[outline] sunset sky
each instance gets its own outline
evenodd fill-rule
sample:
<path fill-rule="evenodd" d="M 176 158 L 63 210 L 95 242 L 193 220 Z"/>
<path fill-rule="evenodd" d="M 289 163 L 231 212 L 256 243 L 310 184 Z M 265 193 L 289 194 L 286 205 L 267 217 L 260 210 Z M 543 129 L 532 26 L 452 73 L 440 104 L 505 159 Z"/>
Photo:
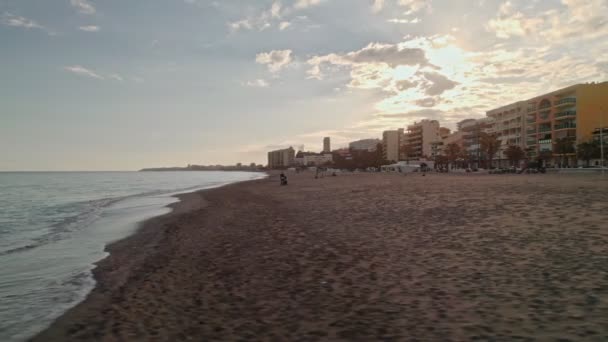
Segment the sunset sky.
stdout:
<path fill-rule="evenodd" d="M 436 119 L 451 129 L 463 118 L 484 116 L 486 110 L 576 83 L 608 80 L 608 0 L 531 0 L 524 1 L 464 0 L 292 0 L 274 1 L 216 0 L 1 0 L 0 7 L 0 170 L 132 170 L 144 167 L 198 164 L 266 162 L 266 150 L 304 144 L 307 150 L 320 150 L 323 136 L 331 136 L 334 148 L 360 138 L 379 138 L 383 129 L 396 129 L 423 118 Z"/>

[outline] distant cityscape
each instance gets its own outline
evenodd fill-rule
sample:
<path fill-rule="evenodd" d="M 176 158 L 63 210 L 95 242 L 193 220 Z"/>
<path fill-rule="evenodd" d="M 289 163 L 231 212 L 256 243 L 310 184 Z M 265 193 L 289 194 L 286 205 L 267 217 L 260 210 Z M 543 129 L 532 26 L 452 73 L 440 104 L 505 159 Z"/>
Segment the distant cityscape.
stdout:
<path fill-rule="evenodd" d="M 268 169 L 283 169 L 293 167 L 330 166 L 341 168 L 355 168 L 378 167 L 391 163 L 429 160 L 435 165 L 468 168 L 497 168 L 518 167 L 525 163 L 534 163 L 547 167 L 600 166 L 605 158 L 601 138 L 604 144 L 608 142 L 608 82 L 573 85 L 562 89 L 501 106 L 486 112 L 486 117 L 478 119 L 466 119 L 457 123 L 457 130 L 453 132 L 438 121 L 425 119 L 394 130 L 383 131 L 381 138 L 370 138 L 350 142 L 347 148 L 331 149 L 331 138 L 326 136 L 323 140 L 323 150 L 319 152 L 295 151 L 292 147 L 268 152 Z"/>

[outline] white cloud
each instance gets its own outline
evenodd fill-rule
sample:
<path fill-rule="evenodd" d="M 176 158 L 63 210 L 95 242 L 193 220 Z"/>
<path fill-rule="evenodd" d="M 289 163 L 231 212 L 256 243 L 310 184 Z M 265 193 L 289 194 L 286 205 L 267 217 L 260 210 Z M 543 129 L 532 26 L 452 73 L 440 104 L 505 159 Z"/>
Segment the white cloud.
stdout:
<path fill-rule="evenodd" d="M 249 87 L 255 87 L 264 88 L 269 86 L 269 84 L 266 80 L 262 79 L 258 79 L 251 81 L 243 82 L 242 85 Z"/>
<path fill-rule="evenodd" d="M 96 32 L 100 31 L 100 27 L 98 26 L 91 25 L 87 26 L 80 26 L 79 29 L 86 32 Z"/>
<path fill-rule="evenodd" d="M 407 8 L 406 12 L 403 14 L 408 15 L 416 13 L 425 9 L 430 10 L 430 6 L 431 2 L 430 0 L 399 0 L 397 4 L 401 6 Z"/>
<path fill-rule="evenodd" d="M 372 7 L 372 12 L 377 13 L 381 11 L 384 7 L 385 1 L 383 0 L 373 0 Z"/>
<path fill-rule="evenodd" d="M 100 80 L 112 80 L 122 82 L 124 81 L 124 77 L 119 74 L 115 73 L 103 74 L 93 70 L 85 67 L 81 65 L 74 65 L 70 66 L 67 66 L 62 69 L 69 72 L 80 76 L 87 77 Z"/>
<path fill-rule="evenodd" d="M 92 14 L 96 13 L 96 8 L 87 0 L 70 0 L 71 5 L 77 9 L 80 13 L 87 14 Z"/>
<path fill-rule="evenodd" d="M 80 65 L 75 65 L 71 66 L 68 66 L 64 67 L 64 70 L 78 75 L 97 79 L 104 80 L 105 78 L 97 73 Z"/>
<path fill-rule="evenodd" d="M 110 79 L 111 79 L 122 82 L 123 80 L 124 82 L 124 78 L 121 75 L 117 74 L 111 74 L 107 76 L 109 80 Z"/>
<path fill-rule="evenodd" d="M 390 44 L 370 43 L 369 45 L 359 50 L 350 52 L 345 54 L 331 54 L 311 57 L 307 62 L 311 67 L 308 72 L 310 78 L 323 79 L 322 67 L 328 65 L 345 66 L 351 68 L 351 73 L 359 76 L 353 78 L 354 84 L 350 84 L 358 87 L 369 82 L 362 82 L 363 78 L 374 83 L 375 88 L 378 80 L 386 80 L 385 71 L 401 65 L 407 66 L 422 65 L 427 65 L 428 61 L 423 50 L 418 48 L 410 48 L 397 44 Z"/>
<path fill-rule="evenodd" d="M 420 20 L 419 18 L 409 19 L 402 19 L 392 18 L 394 19 L 389 19 L 386 21 L 390 23 L 407 24 L 415 24 L 420 22 Z"/>
<path fill-rule="evenodd" d="M 292 52 L 291 50 L 274 50 L 266 53 L 260 53 L 256 55 L 256 62 L 259 64 L 267 65 L 268 69 L 274 74 L 287 66 L 293 61 Z"/>
<path fill-rule="evenodd" d="M 273 18 L 279 18 L 281 17 L 281 13 L 282 5 L 280 1 L 277 1 L 273 3 L 270 10 L 270 13 Z"/>
<path fill-rule="evenodd" d="M 270 8 L 266 9 L 255 15 L 251 15 L 243 19 L 228 23 L 231 32 L 235 32 L 243 30 L 256 30 L 261 31 L 273 27 L 278 27 L 281 31 L 292 25 L 294 21 L 301 20 L 306 20 L 307 18 L 303 16 L 295 16 L 297 11 L 298 11 L 320 4 L 321 0 L 299 0 L 292 6 L 283 6 L 280 1 L 276 1 L 271 4 Z"/>
<path fill-rule="evenodd" d="M 44 31 L 50 35 L 54 35 L 55 33 L 44 26 L 39 24 L 35 21 L 21 16 L 15 15 L 11 13 L 5 12 L 0 18 L 0 23 L 7 26 L 16 27 L 27 29 L 36 29 Z"/>
<path fill-rule="evenodd" d="M 294 6 L 297 9 L 303 9 L 320 4 L 321 1 L 319 0 L 298 0 Z"/>

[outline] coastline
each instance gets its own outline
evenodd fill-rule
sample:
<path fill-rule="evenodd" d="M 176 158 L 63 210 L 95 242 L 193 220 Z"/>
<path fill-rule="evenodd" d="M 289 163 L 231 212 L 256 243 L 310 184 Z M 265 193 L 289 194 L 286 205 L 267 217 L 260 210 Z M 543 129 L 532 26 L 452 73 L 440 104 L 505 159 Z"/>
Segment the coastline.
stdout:
<path fill-rule="evenodd" d="M 94 340 L 201 340 L 271 339 L 280 340 L 425 339 L 458 340 L 474 338 L 584 338 L 601 340 L 608 332 L 603 324 L 608 310 L 608 266 L 602 256 L 608 254 L 608 232 L 598 229 L 607 218 L 604 212 L 608 182 L 590 177 L 547 175 L 428 175 L 424 178 L 417 175 L 362 174 L 314 179 L 310 173 L 289 176 L 290 186 L 280 188 L 273 177 L 179 195 L 180 201 L 171 205 L 173 212 L 145 221 L 137 232 L 106 247 L 111 254 L 97 264 L 94 273 L 97 285 L 87 298 L 31 340 L 35 341 Z M 578 213 L 554 215 L 558 204 Z"/>
<path fill-rule="evenodd" d="M 66 336 L 60 336 L 58 332 L 63 330 L 73 321 L 78 319 L 85 312 L 93 311 L 100 306 L 105 294 L 115 290 L 124 285 L 130 275 L 144 259 L 151 256 L 150 250 L 158 248 L 165 234 L 160 228 L 174 218 L 185 213 L 202 209 L 207 205 L 200 193 L 242 183 L 262 181 L 269 177 L 256 179 L 239 181 L 226 184 L 215 185 L 201 189 L 178 192 L 168 195 L 177 199 L 162 208 L 170 208 L 169 212 L 156 215 L 139 222 L 133 232 L 125 237 L 106 245 L 104 250 L 108 255 L 93 264 L 92 274 L 95 284 L 83 300 L 65 312 L 51 323 L 47 328 L 33 336 L 30 341 L 64 340 Z"/>

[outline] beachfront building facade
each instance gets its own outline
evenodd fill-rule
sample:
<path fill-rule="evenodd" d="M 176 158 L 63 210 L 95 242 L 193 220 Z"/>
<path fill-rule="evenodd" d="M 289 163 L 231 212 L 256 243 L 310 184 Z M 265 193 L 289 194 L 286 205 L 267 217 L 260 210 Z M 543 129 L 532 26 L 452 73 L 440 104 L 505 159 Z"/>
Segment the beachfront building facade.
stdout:
<path fill-rule="evenodd" d="M 356 150 L 372 152 L 377 150 L 378 144 L 380 144 L 383 142 L 379 139 L 363 139 L 358 141 L 350 142 L 349 145 L 349 149 L 354 150 Z"/>
<path fill-rule="evenodd" d="M 480 168 L 484 157 L 481 148 L 480 138 L 483 133 L 490 133 L 493 125 L 493 118 L 481 118 L 479 119 L 466 119 L 457 123 L 458 129 L 462 134 L 462 150 L 467 163 L 468 163 L 469 167 L 476 168 Z"/>
<path fill-rule="evenodd" d="M 578 144 L 591 141 L 595 131 L 599 131 L 600 127 L 608 127 L 607 117 L 608 105 L 608 82 L 596 83 L 578 84 L 536 97 L 527 101 L 526 118 L 526 147 L 530 159 L 538 159 L 547 165 L 574 166 L 578 164 L 574 147 Z M 564 148 L 564 141 L 570 141 L 566 145 L 572 146 Z"/>
<path fill-rule="evenodd" d="M 323 153 L 330 153 L 331 151 L 331 146 L 330 137 L 325 137 L 323 140 Z"/>
<path fill-rule="evenodd" d="M 322 153 L 306 152 L 300 151 L 295 155 L 294 164 L 298 166 L 321 166 L 331 164 L 333 161 L 333 153 Z"/>
<path fill-rule="evenodd" d="M 295 151 L 292 147 L 288 147 L 290 148 L 268 152 L 268 168 L 273 169 L 277 169 L 286 168 L 294 165 Z"/>
<path fill-rule="evenodd" d="M 399 129 L 397 130 L 383 131 L 383 138 L 382 142 L 383 146 L 383 158 L 388 161 L 392 162 L 396 162 L 400 160 L 400 152 L 402 144 L 404 140 L 404 129 Z"/>
<path fill-rule="evenodd" d="M 457 132 L 450 133 L 441 137 L 441 140 L 431 144 L 431 159 L 435 161 L 437 157 L 442 156 L 446 156 L 446 150 L 447 146 L 451 144 L 455 144 L 462 148 L 463 142 L 463 131 L 455 131 Z"/>
<path fill-rule="evenodd" d="M 486 113 L 487 117 L 492 119 L 492 125 L 488 132 L 495 133 L 500 141 L 500 145 L 499 149 L 494 157 L 493 166 L 498 167 L 507 167 L 510 165 L 508 160 L 504 153 L 509 146 L 517 146 L 524 150 L 526 149 L 526 142 L 525 138 L 527 105 L 527 101 L 521 101 L 491 110 Z"/>
<path fill-rule="evenodd" d="M 408 132 L 406 136 L 406 140 L 408 155 L 408 159 L 429 159 L 433 154 L 433 148 L 437 142 L 441 141 L 440 132 L 440 126 L 438 120 L 423 120 L 407 126 Z"/>

